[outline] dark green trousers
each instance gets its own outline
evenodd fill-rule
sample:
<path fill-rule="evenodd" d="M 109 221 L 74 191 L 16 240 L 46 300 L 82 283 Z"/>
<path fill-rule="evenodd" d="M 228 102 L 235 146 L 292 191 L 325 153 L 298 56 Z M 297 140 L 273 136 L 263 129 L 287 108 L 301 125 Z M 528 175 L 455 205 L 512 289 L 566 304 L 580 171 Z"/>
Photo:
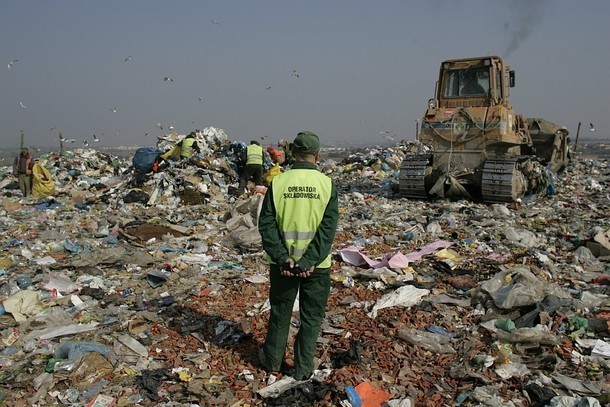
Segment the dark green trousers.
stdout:
<path fill-rule="evenodd" d="M 295 379 L 300 380 L 308 378 L 313 373 L 316 344 L 322 321 L 325 314 L 327 301 L 330 293 L 331 281 L 328 268 L 320 269 L 315 269 L 311 276 L 305 278 L 281 276 L 279 265 L 271 264 L 270 269 L 270 291 L 269 295 L 271 308 L 266 339 L 263 349 L 265 357 L 265 367 L 270 370 L 279 371 L 284 357 L 289 333 L 293 305 L 299 290 L 300 327 L 294 344 L 295 366 Z"/>

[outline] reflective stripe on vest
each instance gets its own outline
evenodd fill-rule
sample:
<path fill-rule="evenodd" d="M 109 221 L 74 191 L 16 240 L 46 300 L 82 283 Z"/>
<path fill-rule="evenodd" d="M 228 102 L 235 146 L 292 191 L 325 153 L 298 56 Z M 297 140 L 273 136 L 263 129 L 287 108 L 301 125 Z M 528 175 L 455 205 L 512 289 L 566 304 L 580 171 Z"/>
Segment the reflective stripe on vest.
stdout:
<path fill-rule="evenodd" d="M 192 147 L 196 140 L 193 138 L 186 138 L 182 140 L 181 151 L 180 149 L 180 154 L 182 157 L 186 157 L 188 158 L 192 156 L 193 152 L 194 151 Z"/>
<path fill-rule="evenodd" d="M 322 220 L 332 192 L 332 183 L 331 179 L 317 170 L 307 169 L 294 169 L 279 175 L 274 178 L 271 185 L 276 214 L 276 219 L 290 257 L 297 262 L 305 252 L 309 244 L 315 236 L 317 230 Z M 331 253 L 315 267 L 326 268 L 331 266 Z"/>
<path fill-rule="evenodd" d="M 247 159 L 246 164 L 255 164 L 262 165 L 263 163 L 263 149 L 260 145 L 252 144 L 247 147 Z"/>

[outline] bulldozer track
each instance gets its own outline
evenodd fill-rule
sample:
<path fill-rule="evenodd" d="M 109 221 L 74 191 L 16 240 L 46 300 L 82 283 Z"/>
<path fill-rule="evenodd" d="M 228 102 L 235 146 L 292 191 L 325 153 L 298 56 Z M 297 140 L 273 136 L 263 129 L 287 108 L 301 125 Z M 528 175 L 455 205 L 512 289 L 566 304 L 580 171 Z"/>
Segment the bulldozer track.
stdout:
<path fill-rule="evenodd" d="M 423 199 L 427 199 L 427 193 L 425 183 L 425 174 L 426 168 L 429 164 L 431 156 L 432 155 L 423 154 L 405 158 L 400 167 L 399 180 L 400 191 L 401 195 L 408 198 Z"/>
<path fill-rule="evenodd" d="M 515 201 L 520 195 L 519 190 L 522 185 L 522 176 L 520 172 L 517 168 L 518 157 L 508 157 L 506 158 L 488 158 L 485 163 L 482 175 L 482 184 L 481 191 L 483 200 L 488 203 L 511 202 Z"/>

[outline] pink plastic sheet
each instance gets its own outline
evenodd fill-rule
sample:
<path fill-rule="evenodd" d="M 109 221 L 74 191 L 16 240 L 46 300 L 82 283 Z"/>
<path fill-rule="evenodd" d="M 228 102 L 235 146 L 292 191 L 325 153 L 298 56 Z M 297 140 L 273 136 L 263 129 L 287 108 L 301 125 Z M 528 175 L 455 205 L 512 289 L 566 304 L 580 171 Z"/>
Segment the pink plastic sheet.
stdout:
<path fill-rule="evenodd" d="M 358 248 L 351 246 L 338 251 L 343 261 L 354 266 L 375 268 L 387 267 L 391 269 L 398 269 L 407 268 L 410 262 L 418 261 L 425 256 L 433 253 L 440 249 L 447 248 L 454 243 L 447 241 L 438 241 L 425 246 L 419 250 L 406 254 L 402 254 L 401 252 L 389 253 L 383 256 L 381 261 L 377 262 L 361 252 Z"/>

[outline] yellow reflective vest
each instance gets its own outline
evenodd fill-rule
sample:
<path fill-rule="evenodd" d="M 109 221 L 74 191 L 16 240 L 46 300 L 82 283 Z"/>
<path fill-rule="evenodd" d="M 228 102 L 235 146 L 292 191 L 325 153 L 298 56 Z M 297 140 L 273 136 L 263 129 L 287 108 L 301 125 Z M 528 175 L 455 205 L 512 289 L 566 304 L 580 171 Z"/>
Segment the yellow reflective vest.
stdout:
<path fill-rule="evenodd" d="M 277 223 L 282 234 L 283 240 L 291 258 L 296 262 L 302 257 L 306 250 L 308 245 L 313 239 L 320 224 L 331 196 L 332 188 L 332 182 L 330 178 L 320 172 L 307 169 L 293 169 L 275 177 L 272 183 L 272 191 Z M 315 267 L 326 268 L 331 266 L 331 253 Z"/>
<path fill-rule="evenodd" d="M 182 141 L 180 153 L 181 156 L 184 157 L 188 158 L 192 156 L 194 151 L 192 146 L 197 141 L 193 138 L 184 138 Z"/>
<path fill-rule="evenodd" d="M 251 164 L 263 165 L 263 149 L 260 145 L 252 144 L 247 147 L 247 150 L 246 165 Z"/>

